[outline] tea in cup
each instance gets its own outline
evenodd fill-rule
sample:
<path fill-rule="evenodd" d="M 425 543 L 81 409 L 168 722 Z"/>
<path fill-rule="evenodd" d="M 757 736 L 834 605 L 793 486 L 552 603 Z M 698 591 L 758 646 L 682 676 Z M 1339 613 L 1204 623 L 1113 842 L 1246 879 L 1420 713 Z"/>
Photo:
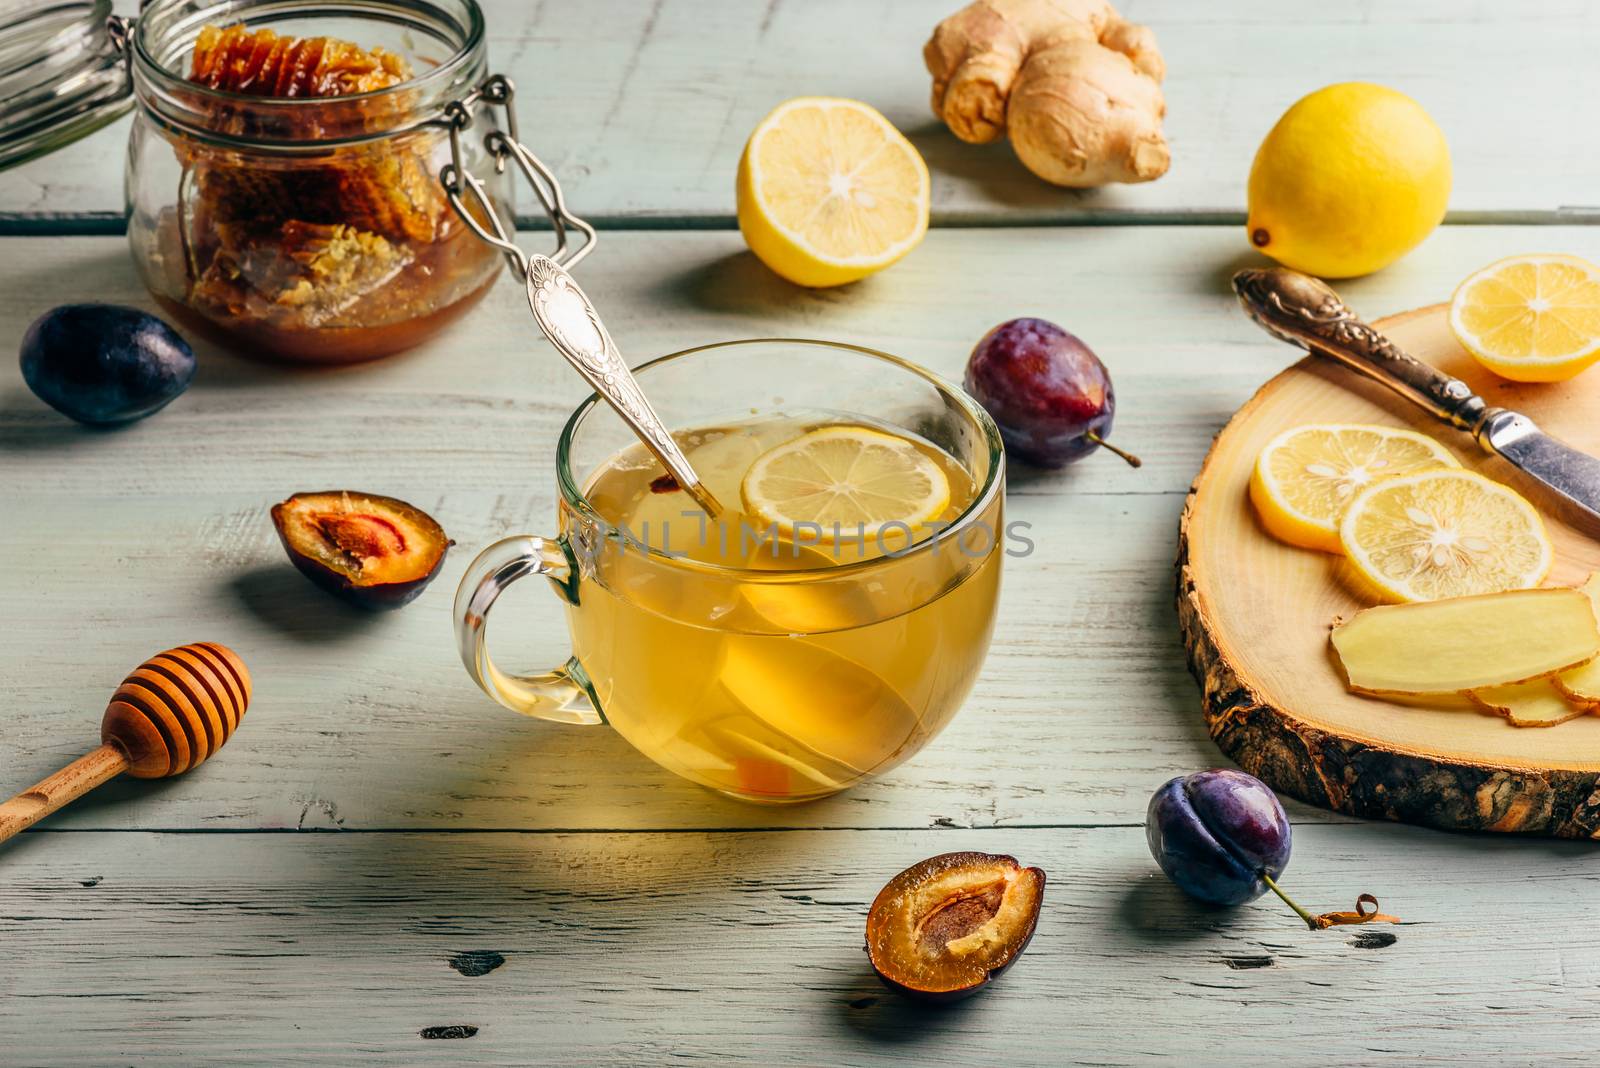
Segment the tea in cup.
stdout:
<path fill-rule="evenodd" d="M 507 707 L 543 718 L 610 725 L 655 762 L 697 783 L 746 801 L 789 802 L 823 797 L 880 774 L 916 753 L 951 720 L 974 684 L 989 647 L 1003 560 L 1003 453 L 998 433 L 983 409 L 956 387 L 903 360 L 851 346 L 805 341 L 749 341 L 710 346 L 662 358 L 635 373 L 722 512 L 710 516 L 681 490 L 611 411 L 591 396 L 570 418 L 557 449 L 560 537 L 511 537 L 485 550 L 469 569 L 457 597 L 456 620 L 463 661 L 483 689 Z M 566 603 L 573 654 L 562 669 L 532 676 L 508 676 L 488 657 L 484 628 L 489 606 L 508 583 L 525 574 L 544 574 Z"/>

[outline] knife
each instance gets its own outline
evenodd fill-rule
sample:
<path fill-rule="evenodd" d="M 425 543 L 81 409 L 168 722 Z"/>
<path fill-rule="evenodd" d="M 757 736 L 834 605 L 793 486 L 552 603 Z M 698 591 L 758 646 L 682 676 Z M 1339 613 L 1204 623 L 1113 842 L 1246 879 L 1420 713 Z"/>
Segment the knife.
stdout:
<path fill-rule="evenodd" d="M 1285 268 L 1239 270 L 1233 277 L 1233 288 L 1249 316 L 1271 335 L 1343 365 L 1377 381 L 1449 425 L 1472 435 L 1483 449 L 1506 460 L 1600 524 L 1600 460 L 1544 433 L 1526 416 L 1501 407 L 1491 407 L 1464 382 L 1444 374 L 1409 355 L 1351 311 L 1332 288 L 1316 278 Z"/>

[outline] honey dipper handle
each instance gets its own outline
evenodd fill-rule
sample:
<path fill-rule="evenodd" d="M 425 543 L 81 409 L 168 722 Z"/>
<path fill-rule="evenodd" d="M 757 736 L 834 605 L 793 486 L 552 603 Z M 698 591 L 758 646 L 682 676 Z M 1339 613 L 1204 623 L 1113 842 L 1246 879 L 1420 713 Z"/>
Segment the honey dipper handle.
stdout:
<path fill-rule="evenodd" d="M 105 744 L 42 780 L 34 786 L 0 805 L 0 843 L 10 838 L 39 820 L 126 770 L 130 763 L 121 750 L 111 744 Z"/>

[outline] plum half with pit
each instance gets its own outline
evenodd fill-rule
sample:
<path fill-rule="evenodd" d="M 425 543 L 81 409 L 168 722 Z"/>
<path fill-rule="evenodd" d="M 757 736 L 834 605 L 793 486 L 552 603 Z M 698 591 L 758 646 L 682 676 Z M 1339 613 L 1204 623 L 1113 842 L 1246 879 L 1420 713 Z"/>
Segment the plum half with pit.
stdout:
<path fill-rule="evenodd" d="M 1014 857 L 973 852 L 952 852 L 926 859 L 895 876 L 878 894 L 868 913 L 866 947 L 874 971 L 888 987 L 916 999 L 937 1002 L 955 1001 L 974 994 L 1017 960 L 1035 933 L 1046 875 L 1039 867 L 1022 867 Z"/>
<path fill-rule="evenodd" d="M 272 508 L 272 520 L 292 564 L 317 585 L 352 603 L 367 609 L 394 609 L 413 601 L 439 572 L 451 541 L 434 518 L 408 503 L 390 497 L 347 490 L 298 493 Z"/>
<path fill-rule="evenodd" d="M 1137 468 L 1141 461 L 1108 442 L 1115 411 L 1114 389 L 1104 364 L 1082 340 L 1052 322 L 1035 318 L 1017 318 L 998 325 L 979 341 L 968 360 L 963 386 L 986 409 L 997 424 L 1008 452 L 1033 466 L 1058 468 L 1104 447 Z"/>
<path fill-rule="evenodd" d="M 78 422 L 95 426 L 115 426 L 141 419 L 161 409 L 187 389 L 196 371 L 196 359 L 187 342 L 162 320 L 135 308 L 106 304 L 90 303 L 59 306 L 36 319 L 25 333 L 19 353 L 24 382 L 42 401 Z"/>

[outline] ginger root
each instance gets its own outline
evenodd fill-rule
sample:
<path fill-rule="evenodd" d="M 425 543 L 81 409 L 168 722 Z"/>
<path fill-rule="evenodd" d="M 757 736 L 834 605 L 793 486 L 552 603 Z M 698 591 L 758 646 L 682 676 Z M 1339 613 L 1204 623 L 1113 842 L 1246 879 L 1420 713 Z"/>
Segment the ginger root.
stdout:
<path fill-rule="evenodd" d="M 960 139 L 973 143 L 990 143 L 1008 132 L 1016 154 L 1031 171 L 1056 185 L 1075 187 L 1154 180 L 1167 172 L 1171 154 L 1160 128 L 1165 109 L 1160 83 L 1166 69 L 1152 32 L 1146 27 L 1123 21 L 1107 0 L 979 0 L 939 23 L 924 49 L 924 60 L 933 78 L 932 109 Z"/>

